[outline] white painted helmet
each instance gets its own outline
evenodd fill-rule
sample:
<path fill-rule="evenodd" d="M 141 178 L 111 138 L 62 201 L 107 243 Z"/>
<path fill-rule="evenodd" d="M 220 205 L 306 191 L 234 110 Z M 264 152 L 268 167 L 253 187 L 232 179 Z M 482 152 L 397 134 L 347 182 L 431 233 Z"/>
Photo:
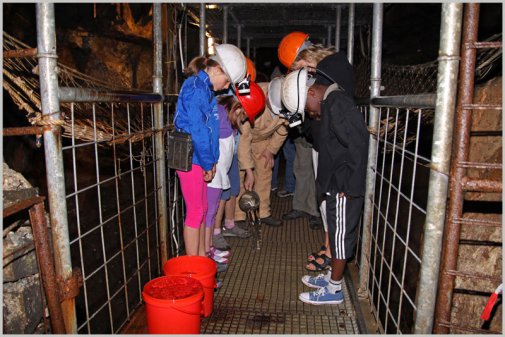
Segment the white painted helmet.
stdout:
<path fill-rule="evenodd" d="M 268 85 L 268 98 L 270 106 L 272 111 L 275 115 L 279 115 L 282 108 L 282 84 L 284 80 L 284 76 L 279 76 L 271 80 Z"/>
<path fill-rule="evenodd" d="M 221 44 L 215 46 L 216 55 L 212 58 L 218 62 L 233 84 L 236 85 L 240 83 L 246 77 L 247 69 L 247 63 L 246 59 L 244 55 L 240 49 L 234 45 L 230 44 Z"/>
<path fill-rule="evenodd" d="M 302 68 L 295 71 L 290 72 L 285 78 L 282 84 L 282 102 L 286 108 L 292 113 L 300 113 L 303 117 L 307 95 L 308 87 L 307 85 L 308 73 L 306 68 Z"/>

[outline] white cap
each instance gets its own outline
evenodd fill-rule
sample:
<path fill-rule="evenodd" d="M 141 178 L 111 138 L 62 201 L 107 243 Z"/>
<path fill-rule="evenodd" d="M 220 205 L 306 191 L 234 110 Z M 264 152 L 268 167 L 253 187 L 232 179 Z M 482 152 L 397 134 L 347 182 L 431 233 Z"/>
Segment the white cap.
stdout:
<path fill-rule="evenodd" d="M 230 44 L 221 44 L 219 45 L 215 45 L 216 55 L 211 57 L 214 60 L 218 62 L 233 84 L 237 84 L 243 80 L 246 76 L 247 70 L 247 64 L 246 59 L 242 52 L 239 48 L 234 45 Z"/>
<path fill-rule="evenodd" d="M 269 103 L 272 109 L 272 113 L 278 115 L 279 113 L 282 109 L 282 84 L 284 80 L 284 77 L 280 76 L 281 77 L 276 77 L 269 82 L 268 87 L 268 97 Z"/>
<path fill-rule="evenodd" d="M 308 88 L 307 83 L 308 77 L 308 73 L 306 68 L 302 68 L 291 72 L 287 75 L 282 84 L 282 102 L 284 105 L 290 112 L 304 114 L 305 105 L 306 101 Z"/>

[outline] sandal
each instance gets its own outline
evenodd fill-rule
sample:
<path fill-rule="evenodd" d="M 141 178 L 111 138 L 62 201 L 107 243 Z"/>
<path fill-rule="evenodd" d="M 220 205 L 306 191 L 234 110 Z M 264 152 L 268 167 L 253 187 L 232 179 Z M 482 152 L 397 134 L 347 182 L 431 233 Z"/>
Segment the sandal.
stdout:
<path fill-rule="evenodd" d="M 307 261 L 309 261 L 309 262 L 317 259 L 318 258 L 322 258 L 322 255 L 325 254 L 327 247 L 324 245 L 323 244 L 320 248 L 320 251 L 316 253 L 313 253 L 307 257 Z"/>
<path fill-rule="evenodd" d="M 331 268 L 331 258 L 327 256 L 327 255 L 323 253 L 318 257 L 324 260 L 323 261 L 322 263 L 318 263 L 317 260 L 312 260 L 307 264 L 305 268 L 310 271 L 323 271 L 327 270 Z M 312 265 L 316 268 L 315 269 L 311 269 L 307 267 L 311 265 Z"/>

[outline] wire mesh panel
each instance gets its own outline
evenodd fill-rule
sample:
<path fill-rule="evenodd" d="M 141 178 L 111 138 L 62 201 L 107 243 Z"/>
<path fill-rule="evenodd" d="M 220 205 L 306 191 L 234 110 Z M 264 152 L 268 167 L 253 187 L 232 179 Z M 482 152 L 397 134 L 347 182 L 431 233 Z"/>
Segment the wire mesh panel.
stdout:
<path fill-rule="evenodd" d="M 377 136 L 377 160 L 375 167 L 375 185 L 372 217 L 368 288 L 373 312 L 383 333 L 413 333 L 416 310 L 416 294 L 421 262 L 420 250 L 427 203 L 432 127 L 432 110 L 397 108 L 380 108 L 380 128 Z M 368 107 L 362 107 L 361 111 L 366 115 Z"/>
<path fill-rule="evenodd" d="M 141 291 L 144 284 L 160 274 L 160 266 L 156 191 L 157 191 L 153 137 L 153 110 L 151 104 L 139 103 L 97 104 L 71 104 L 71 139 L 64 139 L 63 151 L 66 170 L 66 186 L 72 265 L 81 269 L 84 283 L 76 302 L 78 333 L 116 333 L 141 302 Z M 76 125 L 88 123 L 87 138 L 76 134 Z M 87 120 L 79 119 L 85 110 L 89 113 Z"/>

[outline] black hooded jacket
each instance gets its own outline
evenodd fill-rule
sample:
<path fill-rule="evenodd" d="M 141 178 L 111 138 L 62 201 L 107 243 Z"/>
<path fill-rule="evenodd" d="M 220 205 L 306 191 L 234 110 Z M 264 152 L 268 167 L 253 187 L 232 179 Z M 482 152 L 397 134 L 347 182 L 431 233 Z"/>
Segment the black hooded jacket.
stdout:
<path fill-rule="evenodd" d="M 336 53 L 328 56 L 319 62 L 318 68 L 322 63 L 323 68 L 332 68 L 328 71 L 323 69 L 329 75 L 338 83 L 339 87 L 343 88 L 347 94 L 354 96 L 355 88 L 355 78 L 352 65 L 349 62 L 346 56 L 343 52 L 336 52 Z M 319 151 L 319 143 L 320 143 L 318 135 L 319 133 L 320 121 L 315 121 L 306 115 L 303 125 L 302 125 L 304 134 L 306 135 L 306 139 L 313 145 L 314 150 Z M 330 85 L 329 80 L 326 84 Z M 326 62 L 326 67 L 324 65 Z"/>
<path fill-rule="evenodd" d="M 321 103 L 321 118 L 317 132 L 311 132 L 318 145 L 318 166 L 316 184 L 316 190 L 319 197 L 327 193 L 335 194 L 342 192 L 351 197 L 357 197 L 364 196 L 366 185 L 366 171 L 368 156 L 369 133 L 364 119 L 357 109 L 354 99 L 354 79 L 352 68 L 345 58 L 346 66 L 341 65 L 342 60 L 335 53 L 322 60 L 318 65 L 324 72 L 338 82 L 329 86 Z"/>

